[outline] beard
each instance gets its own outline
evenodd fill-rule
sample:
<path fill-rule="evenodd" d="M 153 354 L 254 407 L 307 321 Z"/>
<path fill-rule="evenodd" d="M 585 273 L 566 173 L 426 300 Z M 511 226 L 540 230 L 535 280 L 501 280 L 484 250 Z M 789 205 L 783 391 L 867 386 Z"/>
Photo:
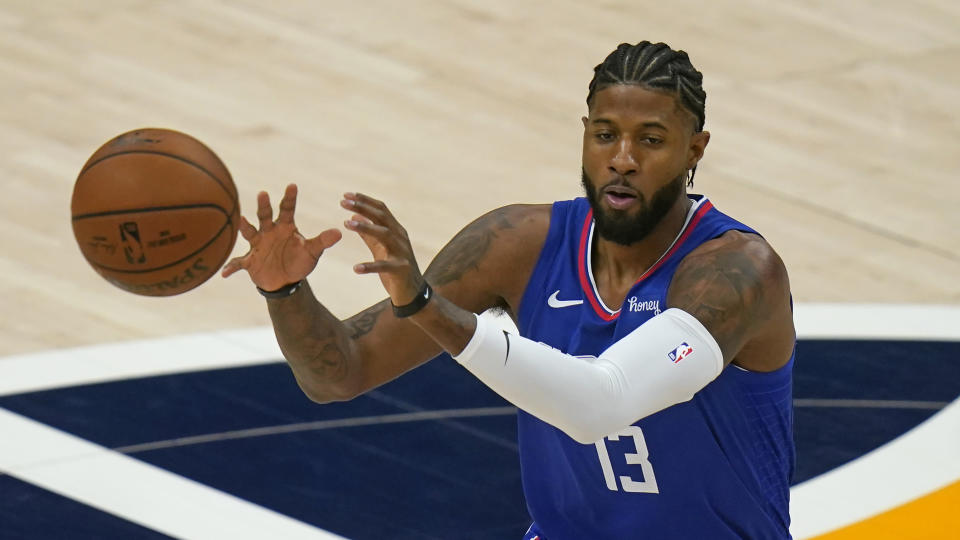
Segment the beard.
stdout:
<path fill-rule="evenodd" d="M 592 210 L 597 232 L 601 238 L 622 245 L 629 245 L 644 239 L 660 222 L 676 202 L 683 192 L 685 175 L 680 175 L 656 191 L 649 202 L 642 193 L 638 193 L 639 210 L 633 215 L 626 211 L 603 208 L 600 204 L 600 193 L 603 189 L 598 187 L 582 168 L 582 185 Z M 617 180 L 602 187 L 619 184 Z"/>

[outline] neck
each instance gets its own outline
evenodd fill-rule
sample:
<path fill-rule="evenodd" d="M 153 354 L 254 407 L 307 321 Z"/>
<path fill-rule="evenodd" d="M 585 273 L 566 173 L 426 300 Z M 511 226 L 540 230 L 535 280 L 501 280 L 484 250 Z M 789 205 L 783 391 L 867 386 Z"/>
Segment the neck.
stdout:
<path fill-rule="evenodd" d="M 593 275 L 605 304 L 610 297 L 615 297 L 615 302 L 606 305 L 619 305 L 627 291 L 646 271 L 656 263 L 672 244 L 682 229 L 692 202 L 685 193 L 674 204 L 665 216 L 645 238 L 630 245 L 623 245 L 595 236 L 593 243 L 592 262 Z"/>

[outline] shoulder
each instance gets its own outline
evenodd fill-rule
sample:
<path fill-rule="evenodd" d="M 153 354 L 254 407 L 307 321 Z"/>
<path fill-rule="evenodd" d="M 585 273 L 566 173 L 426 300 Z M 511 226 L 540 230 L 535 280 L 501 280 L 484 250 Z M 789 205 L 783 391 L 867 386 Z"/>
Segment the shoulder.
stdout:
<path fill-rule="evenodd" d="M 686 256 L 678 267 L 677 275 L 689 273 L 706 273 L 711 274 L 717 272 L 748 285 L 752 283 L 770 286 L 779 285 L 788 288 L 788 277 L 783 261 L 766 240 L 757 234 L 732 230 L 716 238 L 703 243 Z"/>
<path fill-rule="evenodd" d="M 783 261 L 766 240 L 758 235 L 737 231 L 730 231 L 699 246 L 684 258 L 679 265 L 668 290 L 668 305 L 681 308 L 697 318 L 711 333 L 719 344 L 727 362 L 734 360 L 744 368 L 766 370 L 775 369 L 787 361 L 793 345 L 793 328 L 788 275 Z M 759 345 L 764 345 L 755 359 L 752 353 Z"/>
<path fill-rule="evenodd" d="M 545 235 L 549 227 L 552 208 L 552 204 L 511 204 L 488 212 L 470 224 L 484 225 L 489 224 L 499 226 L 501 231 L 509 231 L 513 234 L 518 234 L 522 236 L 536 236 L 540 234 Z"/>
<path fill-rule="evenodd" d="M 479 217 L 464 227 L 440 251 L 427 269 L 425 276 L 433 286 L 443 289 L 447 298 L 463 298 L 461 306 L 475 311 L 512 304 L 518 290 L 522 290 L 537 260 L 549 230 L 552 204 L 514 204 L 495 209 Z"/>

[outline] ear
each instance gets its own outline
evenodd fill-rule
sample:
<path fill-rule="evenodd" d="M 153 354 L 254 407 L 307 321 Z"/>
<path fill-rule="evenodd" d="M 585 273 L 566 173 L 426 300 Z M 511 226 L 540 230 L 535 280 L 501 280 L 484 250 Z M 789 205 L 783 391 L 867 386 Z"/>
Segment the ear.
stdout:
<path fill-rule="evenodd" d="M 710 139 L 710 133 L 707 131 L 701 131 L 693 134 L 690 140 L 690 144 L 688 150 L 688 157 L 687 168 L 695 167 L 703 155 L 706 147 Z"/>
<path fill-rule="evenodd" d="M 584 129 L 586 129 L 588 124 L 588 120 L 589 120 L 587 116 L 583 116 L 581 119 L 584 127 Z"/>

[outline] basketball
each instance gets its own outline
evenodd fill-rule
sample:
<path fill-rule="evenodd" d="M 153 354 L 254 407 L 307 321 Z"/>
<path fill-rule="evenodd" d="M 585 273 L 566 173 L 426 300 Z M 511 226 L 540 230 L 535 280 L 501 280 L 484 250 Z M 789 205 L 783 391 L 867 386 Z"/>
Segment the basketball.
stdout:
<path fill-rule="evenodd" d="M 210 149 L 193 137 L 173 130 L 144 128 L 119 135 L 103 145 L 87 160 L 75 182 L 71 205 L 73 231 L 83 256 L 100 275 L 117 287 L 136 294 L 150 296 L 170 296 L 192 290 L 215 274 L 230 254 L 236 240 L 240 215 L 237 190 L 226 167 Z"/>

